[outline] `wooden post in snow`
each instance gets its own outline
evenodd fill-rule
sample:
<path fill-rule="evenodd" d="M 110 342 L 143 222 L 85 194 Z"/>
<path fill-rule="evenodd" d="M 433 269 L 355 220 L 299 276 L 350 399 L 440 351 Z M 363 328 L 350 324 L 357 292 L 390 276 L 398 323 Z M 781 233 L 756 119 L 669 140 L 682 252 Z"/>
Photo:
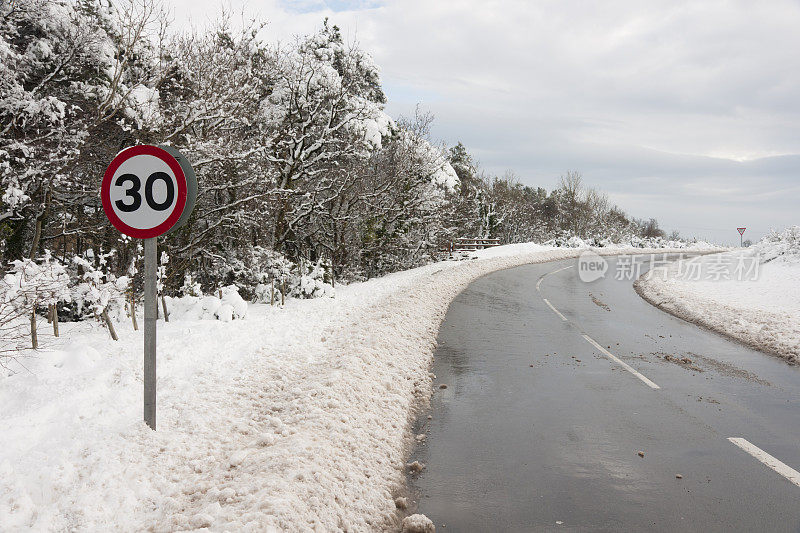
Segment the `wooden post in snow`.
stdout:
<path fill-rule="evenodd" d="M 36 325 L 36 304 L 34 303 L 30 318 L 31 327 L 31 331 L 32 349 L 38 349 L 38 339 Z"/>
<path fill-rule="evenodd" d="M 135 331 L 138 331 L 138 325 L 136 315 L 135 298 L 135 294 L 131 290 L 130 305 L 130 311 L 133 327 Z"/>
<path fill-rule="evenodd" d="M 57 302 L 52 305 L 52 321 L 54 336 L 59 338 L 59 322 L 58 317 Z"/>
<path fill-rule="evenodd" d="M 114 341 L 118 341 L 118 337 L 115 331 L 112 321 L 111 321 L 106 308 L 104 308 L 101 314 L 101 316 L 106 324 L 109 330 L 111 336 Z"/>
<path fill-rule="evenodd" d="M 164 316 L 164 318 L 165 322 L 169 322 L 167 306 L 163 292 L 162 292 L 161 296 L 161 300 Z"/>

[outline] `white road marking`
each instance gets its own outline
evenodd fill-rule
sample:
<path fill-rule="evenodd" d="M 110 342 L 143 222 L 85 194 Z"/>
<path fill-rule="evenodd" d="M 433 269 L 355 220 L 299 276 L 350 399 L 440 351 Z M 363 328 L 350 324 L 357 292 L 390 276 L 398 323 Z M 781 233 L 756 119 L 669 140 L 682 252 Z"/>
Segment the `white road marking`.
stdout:
<path fill-rule="evenodd" d="M 773 470 L 787 479 L 796 486 L 800 487 L 800 473 L 751 443 L 743 438 L 728 438 L 728 440 Z"/>
<path fill-rule="evenodd" d="M 545 274 L 539 279 L 536 285 L 536 287 L 537 291 L 541 292 L 541 284 L 545 277 L 559 272 L 574 267 L 574 265 L 570 265 L 565 267 L 564 267 Z"/>
<path fill-rule="evenodd" d="M 605 355 L 631 373 L 653 389 L 660 389 L 660 387 L 652 381 L 612 354 L 587 335 L 583 335 L 585 340 L 593 345 Z M 562 271 L 574 267 L 574 265 L 571 265 L 555 270 L 544 275 L 539 279 L 536 285 L 537 291 L 541 292 L 541 284 L 545 277 Z M 548 306 L 555 313 L 565 322 L 569 320 L 556 308 L 555 308 L 547 298 L 542 299 Z"/>
<path fill-rule="evenodd" d="M 543 299 L 543 300 L 550 308 L 552 310 L 564 321 L 568 321 L 568 319 L 551 304 L 548 299 L 544 298 Z"/>
<path fill-rule="evenodd" d="M 587 335 L 583 334 L 583 338 L 592 345 L 609 358 L 617 363 L 642 381 L 647 385 L 653 389 L 661 389 L 658 385 L 653 382 L 623 361 L 618 358 L 600 345 L 597 342 Z"/>

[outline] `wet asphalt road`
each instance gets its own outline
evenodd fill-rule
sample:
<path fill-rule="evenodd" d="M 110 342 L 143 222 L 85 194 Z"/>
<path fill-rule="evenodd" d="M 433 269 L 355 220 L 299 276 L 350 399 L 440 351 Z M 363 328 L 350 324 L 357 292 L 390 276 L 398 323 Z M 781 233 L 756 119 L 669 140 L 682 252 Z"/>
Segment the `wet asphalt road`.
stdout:
<path fill-rule="evenodd" d="M 617 260 L 611 257 L 607 278 L 586 284 L 578 279 L 574 260 L 519 267 L 487 275 L 477 281 L 455 299 L 440 330 L 433 369 L 435 390 L 430 412 L 421 415 L 417 430 L 428 437 L 411 455 L 427 467 L 409 482 L 419 511 L 430 517 L 441 531 L 800 531 L 800 488 L 728 440 L 741 437 L 796 470 L 800 470 L 800 369 L 673 317 L 649 305 L 634 292 L 631 281 L 613 279 Z M 660 388 L 655 389 L 587 342 L 585 334 Z M 563 320 L 543 301 L 545 297 L 567 320 Z M 670 361 L 666 355 L 691 362 Z"/>

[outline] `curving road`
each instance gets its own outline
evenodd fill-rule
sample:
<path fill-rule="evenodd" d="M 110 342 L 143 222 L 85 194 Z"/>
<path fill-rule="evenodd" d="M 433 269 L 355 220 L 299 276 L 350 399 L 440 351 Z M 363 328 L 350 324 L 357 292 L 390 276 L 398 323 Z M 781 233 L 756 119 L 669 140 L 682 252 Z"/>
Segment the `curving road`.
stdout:
<path fill-rule="evenodd" d="M 436 375 L 431 411 L 422 415 L 416 432 L 428 435 L 411 457 L 427 465 L 420 475 L 409 480 L 419 511 L 433 519 L 439 531 L 800 531 L 800 369 L 665 314 L 639 298 L 629 281 L 614 280 L 618 259 L 610 258 L 607 277 L 588 284 L 579 280 L 574 260 L 519 267 L 490 274 L 473 283 L 455 299 L 440 330 L 433 371 Z"/>

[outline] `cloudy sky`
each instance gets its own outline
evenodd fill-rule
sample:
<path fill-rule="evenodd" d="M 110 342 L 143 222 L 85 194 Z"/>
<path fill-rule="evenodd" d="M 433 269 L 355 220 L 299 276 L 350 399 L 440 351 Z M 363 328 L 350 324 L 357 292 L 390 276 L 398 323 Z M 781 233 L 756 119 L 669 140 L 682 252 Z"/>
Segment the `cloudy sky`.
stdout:
<path fill-rule="evenodd" d="M 417 104 L 437 116 L 433 136 L 450 144 L 462 141 L 488 172 L 502 174 L 512 169 L 523 183 L 552 189 L 566 170 L 580 170 L 587 184 L 605 190 L 613 201 L 635 217 L 656 216 L 666 230 L 728 243 L 738 242 L 737 226 L 749 227 L 745 236 L 755 240 L 771 229 L 800 223 L 800 1 L 615 1 L 367 0 L 225 0 L 225 6 L 265 20 L 264 40 L 284 40 L 316 30 L 326 16 L 341 28 L 345 37 L 369 51 L 381 67 L 390 116 L 412 115 Z M 207 25 L 219 12 L 221 0 L 164 0 L 174 11 L 176 28 Z"/>

